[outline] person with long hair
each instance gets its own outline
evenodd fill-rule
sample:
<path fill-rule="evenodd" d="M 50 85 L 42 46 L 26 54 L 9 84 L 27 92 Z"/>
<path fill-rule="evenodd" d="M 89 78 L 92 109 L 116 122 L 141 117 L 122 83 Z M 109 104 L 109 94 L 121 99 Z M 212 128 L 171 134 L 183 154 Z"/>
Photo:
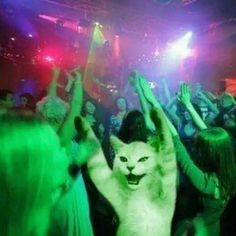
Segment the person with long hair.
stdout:
<path fill-rule="evenodd" d="M 67 157 L 68 155 L 69 166 L 68 170 L 73 180 L 73 184 L 69 191 L 61 197 L 61 198 L 54 206 L 51 213 L 51 218 L 49 234 L 51 236 L 89 236 L 93 235 L 93 231 L 90 216 L 89 202 L 83 177 L 80 171 L 80 166 L 85 163 L 90 156 L 90 151 L 96 151 L 96 148 L 91 146 L 90 142 L 78 143 L 75 139 L 77 134 L 74 125 L 74 118 L 79 115 L 81 111 L 83 98 L 82 75 L 80 68 L 77 68 L 69 73 L 67 73 L 68 81 L 69 86 L 65 89 L 72 90 L 71 99 L 69 103 L 64 102 L 61 98 L 57 96 L 57 91 L 58 81 L 60 74 L 60 68 L 54 67 L 52 70 L 52 80 L 48 89 L 48 96 L 37 103 L 36 112 L 44 118 L 54 129 L 57 133 L 59 137 L 61 145 L 66 149 Z"/>
<path fill-rule="evenodd" d="M 135 141 L 140 141 L 147 142 L 149 133 L 146 125 L 145 120 L 143 113 L 138 110 L 131 110 L 125 115 L 122 122 L 121 127 L 119 131 L 118 136 L 123 142 L 128 143 Z"/>
<path fill-rule="evenodd" d="M 97 113 L 97 103 L 96 105 L 95 101 L 89 100 L 85 100 L 83 106 L 81 114 L 82 112 L 82 114 L 89 123 L 91 126 L 94 132 L 100 141 L 102 141 L 104 137 L 105 128 L 104 128 L 103 124 L 99 120 L 96 113 Z"/>
<path fill-rule="evenodd" d="M 198 191 L 199 199 L 202 207 L 194 218 L 189 220 L 191 227 L 194 231 L 194 235 L 199 236 L 220 236 L 220 223 L 221 217 L 229 201 L 229 199 L 233 197 L 236 191 L 236 166 L 232 142 L 229 134 L 223 129 L 218 127 L 208 128 L 200 116 L 199 116 L 191 102 L 191 95 L 190 88 L 187 84 L 183 84 L 181 87 L 178 99 L 183 103 L 196 125 L 200 130 L 196 139 L 196 145 L 197 163 L 195 164 L 189 155 L 185 147 L 180 140 L 179 136 L 175 128 L 166 116 L 166 118 L 174 140 L 178 165 L 183 172 Z M 145 98 L 152 107 L 161 107 L 159 103 L 156 99 L 146 81 L 142 78 L 141 83 L 142 90 Z M 183 230 L 181 223 L 174 235 L 177 236 L 185 236 L 189 229 Z M 182 230 L 178 230 L 181 226 Z"/>
<path fill-rule="evenodd" d="M 191 102 L 191 96 L 190 87 L 186 84 L 182 84 L 179 99 L 186 108 L 187 109 L 196 125 L 200 130 L 196 138 L 196 155 L 197 159 L 195 164 L 192 160 L 183 144 L 181 142 L 175 130 L 174 140 L 175 140 L 178 164 L 183 172 L 198 191 L 199 198 L 202 209 L 199 209 L 198 213 L 192 220 L 196 232 L 195 235 L 208 236 L 212 235 L 216 236 L 220 235 L 220 223 L 221 217 L 230 199 L 234 196 L 236 189 L 236 166 L 232 141 L 230 135 L 223 129 L 218 127 L 208 128 L 202 119 L 195 110 Z M 176 235 L 180 235 L 177 232 Z"/>
<path fill-rule="evenodd" d="M 39 236 L 46 236 L 48 228 L 50 211 L 53 204 L 59 197 L 66 185 L 68 179 L 67 170 L 68 166 L 67 159 L 64 149 L 60 145 L 58 137 L 53 129 L 45 122 L 35 116 L 13 113 L 11 114 L 5 114 L 0 116 L 0 173 L 0 235 L 9 236 L 20 236 L 18 235 L 30 236 L 34 235 Z"/>
<path fill-rule="evenodd" d="M 236 168 L 232 143 L 229 135 L 223 128 L 213 127 L 215 128 L 210 128 L 200 131 L 196 140 L 196 149 L 198 160 L 197 159 L 198 165 L 193 162 L 185 148 L 177 137 L 175 138 L 178 161 L 180 167 L 186 176 L 187 175 L 191 182 L 199 192 L 199 199 L 202 206 L 202 210 L 199 210 L 198 214 L 193 220 L 196 229 L 197 235 L 207 236 L 210 235 L 220 235 L 220 219 L 223 212 L 228 203 L 229 199 L 234 195 L 236 188 Z"/>
<path fill-rule="evenodd" d="M 127 112 L 129 108 L 128 107 L 128 103 L 125 97 L 121 96 L 118 96 L 115 101 L 115 106 L 116 110 L 115 114 L 111 115 L 110 120 L 109 129 L 109 133 L 112 134 L 117 135 L 121 126 L 121 125 L 123 118 Z"/>

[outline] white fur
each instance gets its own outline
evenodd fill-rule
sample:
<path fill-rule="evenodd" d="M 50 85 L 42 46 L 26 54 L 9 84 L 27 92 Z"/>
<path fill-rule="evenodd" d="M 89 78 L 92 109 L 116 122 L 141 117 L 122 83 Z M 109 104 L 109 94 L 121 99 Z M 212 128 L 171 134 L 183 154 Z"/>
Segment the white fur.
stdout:
<path fill-rule="evenodd" d="M 129 144 L 124 144 L 116 138 L 113 138 L 113 146 L 116 153 L 113 171 L 108 167 L 101 151 L 93 158 L 88 162 L 89 171 L 92 179 L 99 190 L 108 200 L 113 206 L 119 217 L 120 223 L 116 236 L 169 236 L 175 203 L 176 191 L 176 163 L 174 150 L 157 151 L 148 144 L 141 142 L 136 142 Z M 140 181 L 138 185 L 129 185 L 126 177 L 129 173 L 128 166 L 133 166 L 131 173 L 135 175 L 145 175 Z M 148 157 L 147 161 L 139 162 L 141 157 Z M 127 162 L 121 161 L 120 156 L 127 158 Z"/>

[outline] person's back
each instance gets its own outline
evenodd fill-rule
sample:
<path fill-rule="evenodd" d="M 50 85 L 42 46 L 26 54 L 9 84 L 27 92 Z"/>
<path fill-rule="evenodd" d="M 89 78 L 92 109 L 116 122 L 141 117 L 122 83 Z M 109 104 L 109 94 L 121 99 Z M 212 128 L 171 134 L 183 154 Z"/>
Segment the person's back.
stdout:
<path fill-rule="evenodd" d="M 216 235 L 220 235 L 220 220 L 223 212 L 228 203 L 228 200 L 232 197 L 235 192 L 236 186 L 235 187 L 236 168 L 232 144 L 229 136 L 226 131 L 220 128 L 209 128 L 200 132 L 196 141 L 196 152 L 198 156 L 198 165 L 194 164 L 182 143 L 175 138 L 178 162 L 183 172 L 187 175 L 194 187 L 198 190 L 199 194 L 198 193 L 202 206 L 202 210 L 199 210 L 198 215 L 193 220 L 196 231 L 196 235 L 207 236 Z"/>
<path fill-rule="evenodd" d="M 201 195 L 200 198 L 200 203 L 201 201 L 203 207 L 203 211 L 202 212 L 198 214 L 194 221 L 196 225 L 197 225 L 201 224 L 206 225 L 207 231 L 206 229 L 207 234 L 205 235 L 220 235 L 220 221 L 222 214 L 224 211 L 228 203 L 228 199 L 223 198 L 215 199 L 215 198 L 208 195 L 204 196 L 205 195 Z M 203 223 L 198 223 L 202 221 Z M 201 227 L 196 227 L 197 229 Z M 203 221 L 201 220 L 199 219 L 203 219 Z"/>
<path fill-rule="evenodd" d="M 49 235 L 52 236 L 92 236 L 93 232 L 92 225 L 90 219 L 90 211 L 88 198 L 84 180 L 79 166 L 75 162 L 77 156 L 81 154 L 80 144 L 72 140 L 71 146 L 71 150 L 70 157 L 67 158 L 71 158 L 69 170 L 72 178 L 74 179 L 72 185 L 68 191 L 60 198 L 54 206 L 51 212 L 51 219 Z"/>
<path fill-rule="evenodd" d="M 74 184 L 71 188 L 57 203 L 52 210 L 51 217 L 52 217 L 52 221 L 50 225 L 50 231 L 49 235 L 52 236 L 66 236 L 64 235 L 71 236 L 93 236 L 93 231 L 92 226 L 90 221 L 89 206 L 84 181 L 82 177 L 81 172 L 77 177 Z"/>

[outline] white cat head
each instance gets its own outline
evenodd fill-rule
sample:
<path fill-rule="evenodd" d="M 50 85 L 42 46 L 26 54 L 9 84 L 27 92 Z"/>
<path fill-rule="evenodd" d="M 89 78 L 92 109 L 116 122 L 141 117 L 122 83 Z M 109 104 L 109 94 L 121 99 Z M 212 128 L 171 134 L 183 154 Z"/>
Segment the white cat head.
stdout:
<path fill-rule="evenodd" d="M 113 170 L 116 175 L 119 176 L 119 179 L 130 188 L 134 190 L 140 188 L 140 186 L 149 184 L 150 177 L 152 177 L 156 170 L 157 164 L 157 153 L 154 148 L 144 142 L 136 141 L 129 144 L 126 144 L 114 136 L 111 136 L 111 142 L 112 146 L 115 152 L 115 156 Z M 153 177 L 152 180 L 153 182 Z"/>

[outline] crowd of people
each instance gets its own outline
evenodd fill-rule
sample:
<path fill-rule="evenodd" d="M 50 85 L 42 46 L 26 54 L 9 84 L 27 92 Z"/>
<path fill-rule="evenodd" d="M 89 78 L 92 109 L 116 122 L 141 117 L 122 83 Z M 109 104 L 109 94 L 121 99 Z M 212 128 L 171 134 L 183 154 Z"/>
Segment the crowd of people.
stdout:
<path fill-rule="evenodd" d="M 13 236 L 51 235 L 60 236 L 86 236 L 99 235 L 139 236 L 172 235 L 176 236 L 193 235 L 206 236 L 235 235 L 236 231 L 233 221 L 235 202 L 236 180 L 235 146 L 236 136 L 236 100 L 230 93 L 224 92 L 218 95 L 204 89 L 199 83 L 190 85 L 180 80 L 178 91 L 170 91 L 167 78 L 160 80 L 162 90 L 156 95 L 150 87 L 147 79 L 137 71 L 133 71 L 127 79 L 139 102 L 139 106 L 131 108 L 128 99 L 118 94 L 114 100 L 114 109 L 105 120 L 99 116 L 101 105 L 91 98 L 85 98 L 85 92 L 83 88 L 83 74 L 79 68 L 67 73 L 68 81 L 65 90 L 69 95 L 67 100 L 59 96 L 57 92 L 61 68 L 53 67 L 50 85 L 47 90 L 47 95 L 38 101 L 29 93 L 20 94 L 19 105 L 16 105 L 13 91 L 0 89 L 0 235 Z"/>

